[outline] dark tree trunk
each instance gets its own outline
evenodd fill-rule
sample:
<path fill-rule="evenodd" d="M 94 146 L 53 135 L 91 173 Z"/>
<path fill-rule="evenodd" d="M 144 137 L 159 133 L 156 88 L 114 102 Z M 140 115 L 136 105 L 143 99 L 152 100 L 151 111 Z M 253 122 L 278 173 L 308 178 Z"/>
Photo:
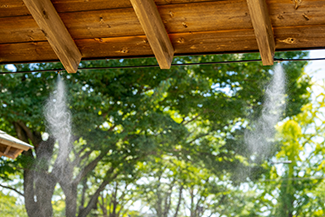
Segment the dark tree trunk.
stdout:
<path fill-rule="evenodd" d="M 34 175 L 32 170 L 30 170 L 26 169 L 24 172 L 24 194 L 25 206 L 27 213 L 29 217 L 38 216 L 39 204 L 35 201 L 34 186 Z"/>
<path fill-rule="evenodd" d="M 104 196 L 100 194 L 100 199 L 102 200 L 98 200 L 98 202 L 103 213 L 103 217 L 108 217 L 108 211 L 106 207 L 106 202 Z"/>
<path fill-rule="evenodd" d="M 53 212 L 51 200 L 56 182 L 50 174 L 48 174 L 49 162 L 53 154 L 54 140 L 50 137 L 47 142 L 42 142 L 41 134 L 39 133 L 31 132 L 25 124 L 19 121 L 14 123 L 15 130 L 19 139 L 27 143 L 31 140 L 36 150 L 36 156 L 34 156 L 32 150 L 27 151 L 23 153 L 29 160 L 29 164 L 25 168 L 23 175 L 24 175 L 24 192 L 25 206 L 27 213 L 29 217 L 49 217 L 53 216 Z"/>
<path fill-rule="evenodd" d="M 75 217 L 77 213 L 77 194 L 78 194 L 77 190 L 78 182 L 73 182 L 73 167 L 71 163 L 72 162 L 66 161 L 66 168 L 62 171 L 64 175 L 60 175 L 61 177 L 59 181 L 61 187 L 63 191 L 66 198 L 65 200 L 66 208 L 66 217 Z"/>
<path fill-rule="evenodd" d="M 182 199 L 182 193 L 184 186 L 185 185 L 181 185 L 180 187 L 178 201 L 176 209 L 174 216 L 175 217 L 179 216 L 178 215 L 178 214 L 180 207 Z"/>
<path fill-rule="evenodd" d="M 192 189 L 190 189 L 190 198 L 191 202 L 190 209 L 190 217 L 195 217 L 195 213 L 193 212 L 195 212 L 194 205 L 194 190 Z"/>
<path fill-rule="evenodd" d="M 113 204 L 113 208 L 112 213 L 110 213 L 109 217 L 118 217 L 117 210 L 116 212 L 118 203 L 114 198 L 113 201 L 114 199 Z"/>
<path fill-rule="evenodd" d="M 100 194 L 111 181 L 117 177 L 118 173 L 114 173 L 116 174 L 109 176 L 111 177 L 106 177 L 94 194 L 90 199 L 87 206 L 78 214 L 78 217 L 87 217 L 88 215 L 97 203 L 98 202 L 98 198 L 100 195 Z"/>
<path fill-rule="evenodd" d="M 113 210 L 112 211 L 110 214 L 110 217 L 117 217 L 117 209 L 118 201 L 117 203 L 118 198 L 117 200 L 118 183 L 116 182 L 115 181 L 115 186 L 114 191 L 112 195 Z"/>
<path fill-rule="evenodd" d="M 40 214 L 37 216 L 42 217 L 49 217 L 53 216 L 53 214 L 52 203 L 51 203 L 54 190 L 56 182 L 54 181 L 50 175 L 42 173 L 38 173 L 34 173 L 36 179 L 35 180 L 35 186 L 36 186 L 35 190 L 36 194 L 37 202 L 39 205 Z"/>
<path fill-rule="evenodd" d="M 25 205 L 27 213 L 29 217 L 49 217 L 53 216 L 52 204 L 51 201 L 54 189 L 56 183 L 50 175 L 41 170 L 35 171 L 38 168 L 37 163 L 30 163 L 30 165 L 25 169 L 24 174 L 24 189 Z M 23 153 L 27 156 L 33 159 L 33 156 L 31 150 L 30 151 Z"/>
<path fill-rule="evenodd" d="M 74 217 L 76 216 L 77 206 L 77 185 L 71 185 L 73 184 L 69 185 L 70 189 L 64 191 L 66 198 L 65 202 L 66 204 L 66 217 Z M 63 187 L 62 188 L 63 190 Z"/>
<path fill-rule="evenodd" d="M 83 185 L 82 191 L 81 200 L 79 208 L 79 213 L 82 212 L 83 208 L 84 210 L 85 200 L 86 192 L 88 188 L 87 181 L 87 177 L 85 177 L 82 181 L 82 187 Z M 106 216 L 104 215 L 104 217 L 108 217 Z"/>

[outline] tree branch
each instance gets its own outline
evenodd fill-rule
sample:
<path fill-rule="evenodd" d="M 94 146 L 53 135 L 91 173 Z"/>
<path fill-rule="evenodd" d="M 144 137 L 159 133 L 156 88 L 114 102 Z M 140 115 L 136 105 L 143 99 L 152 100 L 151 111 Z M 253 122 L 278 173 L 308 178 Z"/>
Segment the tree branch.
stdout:
<path fill-rule="evenodd" d="M 176 209 L 174 216 L 175 217 L 179 216 L 178 215 L 178 214 L 180 207 L 182 199 L 182 193 L 184 186 L 185 185 L 181 184 L 179 192 L 178 201 Z"/>
<path fill-rule="evenodd" d="M 200 115 L 198 115 L 196 116 L 190 120 L 186 122 L 185 123 L 185 118 L 181 123 L 181 124 L 186 125 L 196 120 Z"/>
<path fill-rule="evenodd" d="M 80 166 L 80 162 L 84 159 L 88 157 L 92 152 L 92 150 L 91 150 L 87 152 L 82 156 L 80 158 L 80 156 L 82 152 L 82 151 L 86 149 L 86 146 L 82 148 L 82 150 L 76 153 L 76 158 L 72 163 L 73 167 L 78 166 L 76 165 Z"/>
<path fill-rule="evenodd" d="M 84 167 L 74 180 L 73 182 L 75 183 L 79 183 L 82 178 L 95 168 L 100 160 L 105 156 L 108 151 L 106 151 L 102 153 L 98 156 L 86 166 Z"/>
<path fill-rule="evenodd" d="M 0 184 L 0 188 L 1 187 L 12 190 L 19 194 L 19 195 L 24 196 L 24 194 L 14 188 L 7 186 L 3 186 L 5 185 Z"/>
<path fill-rule="evenodd" d="M 16 122 L 25 132 L 28 138 L 32 141 L 33 145 L 37 146 L 42 140 L 41 136 L 39 134 L 39 137 L 38 135 L 36 139 L 35 135 L 36 136 L 26 125 L 26 124 L 19 120 L 19 121 Z"/>
<path fill-rule="evenodd" d="M 191 144 L 192 143 L 198 139 L 199 139 L 206 136 L 210 134 L 211 133 L 205 133 L 200 135 L 199 135 L 195 138 L 188 142 L 187 143 L 187 144 Z"/>
<path fill-rule="evenodd" d="M 96 191 L 92 196 L 89 201 L 88 204 L 78 216 L 81 217 L 86 217 L 89 213 L 96 202 L 96 201 L 99 196 L 100 192 L 102 192 L 105 188 L 107 184 L 108 184 L 114 179 L 118 176 L 119 172 L 117 172 L 113 175 L 112 176 L 108 176 L 109 173 L 114 171 L 114 170 L 113 166 L 108 172 L 107 170 L 107 175 L 103 182 L 101 183 L 99 187 Z"/>

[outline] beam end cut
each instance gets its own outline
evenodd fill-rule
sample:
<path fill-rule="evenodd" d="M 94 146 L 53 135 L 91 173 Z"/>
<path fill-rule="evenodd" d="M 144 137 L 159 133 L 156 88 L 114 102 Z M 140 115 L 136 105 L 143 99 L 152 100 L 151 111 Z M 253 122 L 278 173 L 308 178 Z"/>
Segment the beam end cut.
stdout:
<path fill-rule="evenodd" d="M 274 63 L 275 42 L 273 32 L 269 15 L 266 2 L 265 0 L 247 0 L 247 4 L 248 6 L 251 19 L 260 53 L 263 65 L 273 65 Z"/>
<path fill-rule="evenodd" d="M 130 0 L 133 7 L 141 25 L 145 33 L 149 43 L 156 58 L 161 69 L 169 69 L 173 60 L 174 50 L 164 25 L 163 23 L 156 5 L 155 4 L 154 0 Z"/>
<path fill-rule="evenodd" d="M 70 34 L 61 19 L 50 0 L 23 0 L 23 1 L 41 30 L 43 32 L 52 48 L 68 73 L 75 73 L 81 60 L 82 56 L 80 52 Z"/>

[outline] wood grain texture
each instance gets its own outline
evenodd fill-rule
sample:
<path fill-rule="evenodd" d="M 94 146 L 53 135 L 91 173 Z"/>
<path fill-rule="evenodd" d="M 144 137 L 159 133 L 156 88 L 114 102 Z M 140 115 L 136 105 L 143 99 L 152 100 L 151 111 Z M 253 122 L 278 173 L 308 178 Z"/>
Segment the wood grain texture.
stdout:
<path fill-rule="evenodd" d="M 272 21 L 272 25 L 274 25 L 274 21 L 284 24 L 287 22 L 301 22 L 307 20 L 303 17 L 303 13 L 311 17 L 310 21 L 322 19 L 323 11 L 322 9 L 325 5 L 325 0 L 304 0 L 296 11 L 291 0 L 266 0 L 269 11 Z M 81 0 L 51 0 L 58 13 L 102 10 L 113 9 L 132 8 L 131 4 L 129 0 L 87 0 L 89 1 Z M 22 0 L 0 0 L 0 17 L 10 17 L 31 15 Z M 155 0 L 157 6 L 168 6 L 173 7 L 179 4 L 193 4 L 197 3 L 201 4 L 206 3 L 228 5 L 231 10 L 232 5 L 228 3 L 235 3 L 239 4 L 241 3 L 246 4 L 246 0 L 175 0 Z M 248 13 L 247 6 L 240 10 Z M 231 13 L 236 13 L 238 9 L 234 8 Z M 296 20 L 290 20 L 294 16 Z"/>
<path fill-rule="evenodd" d="M 247 4 L 248 6 L 249 12 L 256 37 L 257 42 L 259 49 L 262 61 L 264 65 L 273 65 L 274 61 L 275 43 L 271 23 L 267 6 L 265 0 L 247 0 Z"/>
<path fill-rule="evenodd" d="M 24 151 L 22 150 L 16 149 L 18 150 L 14 150 L 16 151 L 10 154 L 8 154 L 8 158 L 9 157 L 13 159 L 15 159 Z"/>
<path fill-rule="evenodd" d="M 173 59 L 174 50 L 159 13 L 154 1 L 152 0 L 130 0 L 135 12 L 144 31 L 154 54 L 161 69 L 168 69 L 171 67 L 171 63 Z"/>
<path fill-rule="evenodd" d="M 10 157 L 8 158 L 15 159 L 23 150 L 15 148 L 15 147 L 8 146 L 3 144 L 0 144 L 0 157 L 3 156 Z"/>
<path fill-rule="evenodd" d="M 126 8 L 133 8 L 129 0 L 86 0 L 88 1 L 82 0 L 52 0 L 52 2 L 58 13 L 59 12 L 74 12 L 79 11 L 102 10 L 109 9 Z M 25 6 L 22 0 L 0 0 L 0 17 L 19 16 L 29 15 L 30 14 L 28 10 Z M 185 3 L 205 2 L 228 1 L 226 0 L 155 0 L 156 5 L 180 4 Z"/>
<path fill-rule="evenodd" d="M 258 52 L 258 48 L 253 29 L 235 30 L 217 31 L 169 34 L 170 38 L 175 50 L 175 55 L 192 55 L 224 53 Z M 93 39 L 80 39 L 75 41 L 83 54 L 84 59 L 126 58 L 131 57 L 152 57 L 153 53 L 145 36 L 136 36 L 109 38 Z M 274 29 L 276 47 L 276 51 L 300 50 L 325 49 L 324 31 L 325 33 L 325 25 L 307 27 L 306 26 L 294 27 L 280 27 Z M 0 44 L 0 63 L 21 63 L 30 62 L 59 61 L 48 42 L 42 42 L 15 43 L 11 44 Z"/>
<path fill-rule="evenodd" d="M 166 5 L 157 8 L 158 9 L 168 33 L 225 30 L 247 28 L 252 28 L 250 18 L 246 11 L 248 10 L 245 2 L 227 1 L 220 2 L 216 2 Z M 102 38 L 128 36 L 143 35 L 144 32 L 134 11 L 132 8 L 92 11 L 68 13 L 60 13 L 61 18 L 71 35 L 75 39 L 79 39 Z M 0 18 L 0 32 L 2 36 L 0 39 L 0 43 L 26 42 L 29 41 L 41 41 L 46 40 L 36 23 L 32 21 L 31 17 L 25 16 L 21 17 Z M 13 25 L 15 25 L 15 34 L 12 34 L 13 30 Z M 237 11 L 230 14 L 231 10 Z"/>
<path fill-rule="evenodd" d="M 23 0 L 26 6 L 32 15 L 34 19 L 42 31 L 56 54 L 67 71 L 69 73 L 74 73 L 77 71 L 81 58 L 81 54 L 80 52 L 62 21 L 52 4 L 50 0 Z"/>
<path fill-rule="evenodd" d="M 168 33 L 177 33 L 226 30 L 239 29 L 253 29 L 246 2 L 242 1 L 228 0 L 230 1 L 223 1 L 183 4 L 161 5 L 158 9 Z M 59 14 L 61 18 L 71 35 L 73 39 L 83 39 L 117 37 L 143 35 L 144 33 L 140 24 L 132 8 L 117 9 L 63 13 Z M 325 10 L 325 1 L 317 2 L 313 7 L 309 0 L 305 0 L 303 4 L 295 11 L 292 2 L 288 5 L 287 1 L 277 2 L 269 4 L 272 13 L 270 14 L 272 27 L 321 25 L 325 23 L 325 16 L 323 15 Z M 20 17 L 10 17 L 0 18 L 0 43 L 11 43 L 45 41 L 45 37 L 31 16 L 24 16 Z M 308 21 L 303 15 L 308 16 Z"/>
<path fill-rule="evenodd" d="M 255 37 L 252 24 L 247 5 L 246 0 L 155 0 L 160 15 L 168 33 L 175 51 L 175 55 L 185 55 L 215 53 L 254 52 L 258 51 L 257 43 Z M 82 54 L 84 59 L 140 57 L 154 56 L 143 30 L 129 0 L 51 0 L 60 17 Z M 43 61 L 57 61 L 58 57 L 53 51 L 44 34 L 27 9 L 22 0 L 0 0 L 0 63 L 38 62 Z M 276 50 L 295 50 L 324 48 L 325 0 L 304 0 L 296 11 L 292 0 L 266 0 L 274 33 Z"/>
<path fill-rule="evenodd" d="M 2 154 L 7 155 L 11 147 L 12 146 L 7 146 L 7 147 L 4 152 L 4 153 Z"/>

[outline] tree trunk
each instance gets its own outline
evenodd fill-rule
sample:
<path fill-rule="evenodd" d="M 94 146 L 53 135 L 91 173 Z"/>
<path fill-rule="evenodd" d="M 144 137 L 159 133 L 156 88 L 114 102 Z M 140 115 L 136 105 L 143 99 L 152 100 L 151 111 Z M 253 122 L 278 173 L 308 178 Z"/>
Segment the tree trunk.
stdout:
<path fill-rule="evenodd" d="M 85 200 L 86 192 L 88 188 L 87 181 L 87 177 L 85 177 L 82 181 L 82 187 L 83 185 L 82 191 L 81 200 L 79 208 L 79 213 L 82 212 L 83 209 L 85 204 Z M 108 217 L 106 216 L 104 215 L 104 217 Z"/>
<path fill-rule="evenodd" d="M 72 187 L 71 194 L 65 194 L 66 196 L 66 217 L 74 217 L 76 216 L 77 200 L 77 189 L 76 187 Z"/>
<path fill-rule="evenodd" d="M 191 202 L 190 207 L 190 217 L 195 217 L 195 213 L 193 212 L 195 212 L 194 205 L 194 191 L 192 187 L 190 190 L 190 198 Z"/>
<path fill-rule="evenodd" d="M 65 201 L 66 208 L 65 213 L 66 213 L 66 217 L 75 217 L 77 212 L 77 184 L 71 183 L 65 183 L 61 181 L 60 180 L 60 185 L 63 191 L 66 198 Z"/>
<path fill-rule="evenodd" d="M 96 204 L 97 204 L 98 198 L 100 195 L 100 194 L 110 182 L 112 178 L 113 179 L 116 178 L 117 174 L 116 172 L 116 174 L 109 178 L 106 178 L 101 184 L 89 201 L 87 206 L 83 209 L 82 210 L 78 215 L 78 217 L 87 217 L 88 215 Z"/>
<path fill-rule="evenodd" d="M 28 158 L 29 158 L 30 162 L 26 167 L 23 174 L 24 178 L 24 192 L 25 206 L 27 213 L 29 217 L 49 217 L 53 216 L 53 212 L 52 205 L 51 201 L 55 186 L 55 182 L 50 176 L 46 174 L 48 167 L 46 160 L 50 160 L 48 158 L 44 159 L 43 155 L 51 155 L 51 143 L 55 143 L 49 139 L 48 144 L 42 144 L 41 134 L 32 133 L 23 123 L 19 122 L 15 122 L 14 125 L 18 138 L 24 142 L 29 143 L 28 138 L 32 141 L 37 153 L 40 153 L 39 158 L 35 158 L 31 149 L 22 153 Z M 46 149 L 48 151 L 38 151 L 39 147 L 45 145 L 50 145 Z"/>
<path fill-rule="evenodd" d="M 103 213 L 103 217 L 108 217 L 108 211 L 106 207 L 106 201 L 107 199 L 105 200 L 104 196 L 100 194 L 101 203 L 100 200 L 98 202 Z"/>
<path fill-rule="evenodd" d="M 29 217 L 49 217 L 53 216 L 53 212 L 52 205 L 51 201 L 54 190 L 55 185 L 55 181 L 48 175 L 41 172 L 37 172 L 31 169 L 26 169 L 24 172 L 24 189 L 25 205 L 27 213 Z"/>
<path fill-rule="evenodd" d="M 179 216 L 178 215 L 178 214 L 180 207 L 182 199 L 182 193 L 184 186 L 185 185 L 181 185 L 180 187 L 178 201 L 176 209 L 174 216 L 175 217 Z"/>
<path fill-rule="evenodd" d="M 35 201 L 34 186 L 34 178 L 33 171 L 29 170 L 26 169 L 24 172 L 24 194 L 25 206 L 27 213 L 29 217 L 38 216 L 39 204 Z"/>
<path fill-rule="evenodd" d="M 116 213 L 118 202 L 117 203 L 118 198 L 117 200 L 118 183 L 116 181 L 115 183 L 114 192 L 112 194 L 112 200 L 111 198 L 113 205 L 113 209 L 111 214 L 110 212 L 110 217 L 117 217 L 117 211 Z"/>
<path fill-rule="evenodd" d="M 51 176 L 42 172 L 41 173 L 35 172 L 34 171 L 35 181 L 35 190 L 36 194 L 37 202 L 39 205 L 39 209 L 41 214 L 37 215 L 40 217 L 49 217 L 53 216 L 53 214 L 52 203 L 51 203 L 54 190 L 56 183 Z"/>

